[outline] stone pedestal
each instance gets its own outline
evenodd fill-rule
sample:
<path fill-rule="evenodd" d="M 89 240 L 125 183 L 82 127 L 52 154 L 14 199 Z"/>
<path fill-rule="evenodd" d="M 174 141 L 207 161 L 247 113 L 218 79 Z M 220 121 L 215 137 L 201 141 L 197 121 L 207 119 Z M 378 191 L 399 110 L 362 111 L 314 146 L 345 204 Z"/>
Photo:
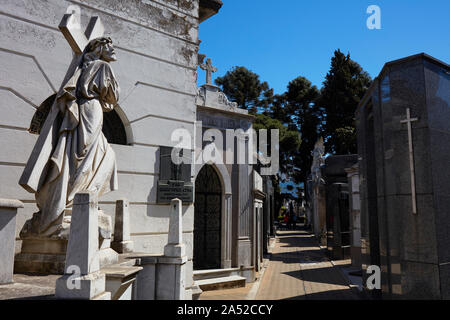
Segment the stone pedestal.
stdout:
<path fill-rule="evenodd" d="M 175 199 L 171 201 L 170 210 L 169 235 L 168 233 L 168 244 L 164 248 L 164 255 L 167 257 L 181 257 L 185 256 L 185 246 L 182 241 L 182 203 L 180 199 Z"/>
<path fill-rule="evenodd" d="M 29 272 L 34 273 L 57 274 L 63 274 L 64 272 L 65 260 L 68 241 L 63 239 L 23 239 L 21 252 L 15 256 L 14 267 L 15 273 L 25 273 Z"/>
<path fill-rule="evenodd" d="M 73 207 L 73 217 L 71 223 L 70 233 L 66 256 L 65 273 L 62 277 L 57 280 L 55 294 L 57 298 L 68 299 L 82 299 L 97 300 L 95 299 L 109 300 L 111 296 L 110 292 L 105 292 L 105 283 L 106 279 L 105 274 L 100 272 L 98 240 L 99 239 L 98 228 L 99 221 L 98 215 L 97 199 L 95 193 L 83 192 L 75 195 Z"/>
<path fill-rule="evenodd" d="M 27 273 L 64 274 L 65 267 L 66 253 L 68 244 L 68 240 L 63 237 L 53 237 L 51 238 L 27 236 L 26 238 L 22 238 L 22 243 L 21 252 L 15 256 L 14 269 L 15 273 Z M 98 226 L 99 240 L 98 244 L 100 268 L 101 267 L 118 263 L 118 253 L 111 249 L 112 227 L 112 218 L 101 210 L 98 210 Z M 64 216 L 69 218 L 70 223 L 72 216 L 72 209 L 66 209 Z"/>
<path fill-rule="evenodd" d="M 15 256 L 14 273 L 28 273 L 63 274 L 64 270 L 70 224 L 72 213 L 72 208 L 66 209 L 61 218 L 64 225 L 64 232 L 50 236 L 36 234 L 27 230 L 27 226 L 31 228 L 33 220 L 38 220 L 39 212 L 34 213 L 33 218 L 27 222 L 20 233 L 20 237 L 22 241 L 21 252 Z"/>
<path fill-rule="evenodd" d="M 158 265 L 156 271 L 156 300 L 185 300 L 185 296 L 186 290 L 185 286 L 186 268 L 187 256 L 181 257 L 160 257 L 158 260 Z"/>
<path fill-rule="evenodd" d="M 139 264 L 143 269 L 138 273 L 136 281 L 136 291 L 135 300 L 156 300 L 156 268 L 158 261 L 158 256 L 150 255 L 138 256 Z"/>
<path fill-rule="evenodd" d="M 164 248 L 164 257 L 160 257 L 158 260 L 158 266 L 156 272 L 156 299 L 161 300 L 184 300 L 186 291 L 185 281 L 186 265 L 187 259 L 185 246 L 182 240 L 182 202 L 178 199 L 171 200 L 170 211 L 170 217 L 169 228 L 168 243 Z"/>
<path fill-rule="evenodd" d="M 116 202 L 115 220 L 114 233 L 114 239 L 111 246 L 114 250 L 120 253 L 128 253 L 133 252 L 134 248 L 134 244 L 131 240 L 130 231 L 130 222 L 129 203 L 127 199 L 121 199 Z"/>
<path fill-rule="evenodd" d="M 13 282 L 14 251 L 15 247 L 16 223 L 17 208 L 23 208 L 23 203 L 17 200 L 0 199 L 0 240 L 1 244 L 0 249 L 0 284 L 5 284 Z"/>

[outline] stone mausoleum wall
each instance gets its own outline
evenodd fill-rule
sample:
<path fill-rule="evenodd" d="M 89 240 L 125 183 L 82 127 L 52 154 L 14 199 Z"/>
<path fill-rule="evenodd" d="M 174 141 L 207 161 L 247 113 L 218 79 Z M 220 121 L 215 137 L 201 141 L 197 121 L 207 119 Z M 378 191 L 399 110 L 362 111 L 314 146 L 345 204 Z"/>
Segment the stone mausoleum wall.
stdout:
<path fill-rule="evenodd" d="M 369 265 L 379 265 L 381 269 L 381 298 L 438 299 L 450 299 L 450 219 L 448 214 L 450 181 L 448 166 L 450 162 L 450 108 L 450 86 L 449 65 L 425 54 L 419 54 L 387 63 L 374 82 L 358 108 L 357 116 L 358 130 L 358 146 L 361 181 L 361 234 L 362 266 L 365 271 Z M 410 109 L 413 163 L 412 171 L 410 167 L 408 128 L 405 122 L 408 107 Z M 411 185 L 412 178 L 415 183 L 415 193 Z M 414 201 L 418 209 L 414 213 Z"/>
<path fill-rule="evenodd" d="M 132 0 L 95 0 L 73 1 L 51 0 L 2 0 L 0 15 L 0 197 L 21 200 L 26 206 L 18 212 L 17 237 L 24 223 L 37 209 L 34 196 L 19 186 L 18 181 L 37 138 L 27 131 L 37 107 L 48 97 L 56 92 L 64 77 L 72 58 L 72 50 L 57 26 L 70 5 L 78 5 L 81 9 L 81 25 L 85 28 L 91 16 L 99 16 L 105 27 L 105 35 L 111 37 L 115 46 L 118 60 L 112 66 L 121 88 L 118 113 L 126 130 L 126 145 L 112 145 L 117 157 L 119 190 L 99 198 L 99 207 L 114 218 L 114 204 L 117 199 L 124 197 L 130 200 L 131 234 L 135 247 L 135 251 L 161 254 L 167 241 L 169 214 L 169 206 L 157 204 L 157 182 L 159 174 L 159 146 L 175 146 L 170 140 L 173 129 L 182 128 L 194 133 L 195 110 L 197 54 L 198 50 L 199 1 L 151 0 L 144 1 Z M 183 205 L 183 239 L 187 246 L 188 268 L 192 269 L 193 205 Z M 16 246 L 16 254 L 20 249 L 20 240 Z"/>

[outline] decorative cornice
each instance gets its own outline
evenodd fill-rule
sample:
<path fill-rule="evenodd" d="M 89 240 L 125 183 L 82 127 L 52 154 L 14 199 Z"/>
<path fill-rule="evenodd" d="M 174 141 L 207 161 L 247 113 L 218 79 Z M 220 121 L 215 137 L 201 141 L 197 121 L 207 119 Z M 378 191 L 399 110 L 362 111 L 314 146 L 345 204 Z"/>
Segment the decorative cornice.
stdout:
<path fill-rule="evenodd" d="M 0 208 L 23 208 L 24 206 L 24 205 L 21 201 L 13 199 L 6 199 L 0 198 Z"/>
<path fill-rule="evenodd" d="M 199 9 L 199 21 L 200 23 L 206 20 L 212 16 L 218 13 L 223 4 L 221 0 L 200 0 Z"/>

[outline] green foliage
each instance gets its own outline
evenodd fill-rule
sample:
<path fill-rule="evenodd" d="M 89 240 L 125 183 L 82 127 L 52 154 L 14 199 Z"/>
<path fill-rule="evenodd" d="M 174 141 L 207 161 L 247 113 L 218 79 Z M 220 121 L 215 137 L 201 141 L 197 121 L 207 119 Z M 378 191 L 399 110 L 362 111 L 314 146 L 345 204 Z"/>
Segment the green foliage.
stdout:
<path fill-rule="evenodd" d="M 307 78 L 299 76 L 288 83 L 286 93 L 274 95 L 267 82 L 262 82 L 257 74 L 243 67 L 235 67 L 222 77 L 217 78 L 215 82 L 227 96 L 230 100 L 236 102 L 240 108 L 247 109 L 250 113 L 255 115 L 254 129 L 278 129 L 280 134 L 280 172 L 285 174 L 296 183 L 306 182 L 312 162 L 312 153 L 315 144 L 321 135 L 325 138 L 326 152 L 339 154 L 356 153 L 356 131 L 354 121 L 354 114 L 358 104 L 372 82 L 370 76 L 362 69 L 360 65 L 351 59 L 349 54 L 344 55 L 340 50 L 336 50 L 331 60 L 331 66 L 320 91 Z M 290 196 L 282 193 L 279 184 L 279 180 L 273 177 L 272 181 L 275 189 L 275 204 L 277 208 L 281 207 L 283 199 Z"/>
<path fill-rule="evenodd" d="M 350 128 L 355 128 L 354 119 L 354 115 L 357 106 L 367 90 L 371 83 L 371 79 L 367 72 L 362 69 L 361 66 L 350 58 L 350 54 L 344 55 L 340 50 L 336 50 L 331 60 L 331 67 L 323 83 L 318 104 L 323 109 L 326 114 L 326 122 L 324 130 L 325 140 L 325 144 L 327 152 L 343 154 L 352 153 L 356 153 L 356 135 L 351 132 Z"/>
<path fill-rule="evenodd" d="M 267 150 L 269 153 L 271 149 L 270 130 L 273 129 L 279 129 L 279 143 L 280 147 L 279 151 L 280 157 L 280 171 L 284 173 L 288 173 L 288 165 L 293 154 L 297 153 L 299 149 L 302 142 L 300 135 L 296 130 L 292 130 L 278 120 L 264 114 L 256 114 L 254 122 L 253 127 L 258 133 L 260 129 L 268 129 L 268 146 Z"/>
<path fill-rule="evenodd" d="M 337 128 L 334 133 L 333 138 L 336 146 L 334 146 L 336 154 L 356 153 L 357 148 L 356 141 L 356 128 L 351 126 L 346 126 L 342 128 Z"/>
<path fill-rule="evenodd" d="M 237 103 L 240 108 L 249 110 L 250 113 L 255 114 L 260 109 L 267 109 L 272 100 L 273 94 L 273 90 L 269 88 L 267 82 L 261 82 L 258 75 L 243 67 L 235 66 L 222 77 L 218 77 L 215 81 L 216 85 L 220 86 L 222 90 L 230 100 Z"/>
<path fill-rule="evenodd" d="M 302 139 L 302 144 L 299 149 L 298 153 L 294 154 L 293 161 L 294 166 L 300 169 L 293 174 L 293 178 L 297 182 L 301 181 L 305 182 L 312 163 L 312 159 L 311 152 L 319 136 L 318 133 L 322 123 L 322 111 L 315 103 L 319 96 L 319 92 L 317 88 L 311 84 L 311 82 L 304 77 L 297 77 L 288 84 L 288 89 L 285 95 L 286 101 L 286 111 L 290 116 L 293 126 L 300 132 Z"/>

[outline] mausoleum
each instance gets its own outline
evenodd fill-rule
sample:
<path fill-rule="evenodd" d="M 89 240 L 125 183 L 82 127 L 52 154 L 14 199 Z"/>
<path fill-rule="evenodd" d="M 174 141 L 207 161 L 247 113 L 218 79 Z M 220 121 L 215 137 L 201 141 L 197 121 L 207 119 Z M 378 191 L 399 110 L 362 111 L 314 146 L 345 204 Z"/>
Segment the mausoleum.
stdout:
<path fill-rule="evenodd" d="M 365 270 L 372 265 L 381 266 L 381 294 L 382 298 L 450 299 L 450 222 L 449 215 L 450 199 L 449 195 L 450 181 L 448 166 L 450 162 L 450 94 L 450 84 L 449 65 L 423 53 L 386 63 L 359 105 L 356 112 L 360 177 L 361 219 L 361 241 L 363 276 L 367 277 Z M 370 294 L 379 296 L 380 292 L 373 290 Z"/>

